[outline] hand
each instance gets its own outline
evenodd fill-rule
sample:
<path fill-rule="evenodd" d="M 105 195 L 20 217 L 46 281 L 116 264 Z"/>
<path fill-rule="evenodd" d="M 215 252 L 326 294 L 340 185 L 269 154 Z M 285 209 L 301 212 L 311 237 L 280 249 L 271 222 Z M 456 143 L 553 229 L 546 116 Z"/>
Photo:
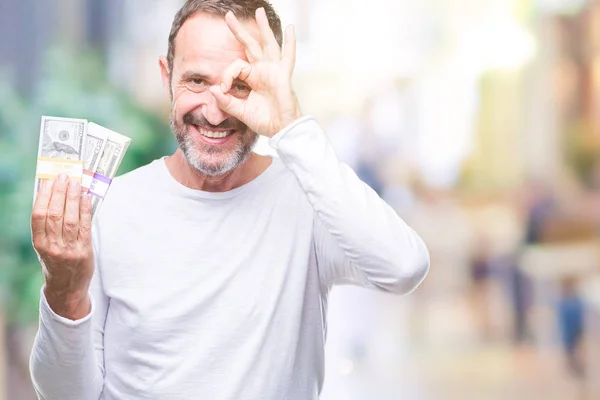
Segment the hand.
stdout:
<path fill-rule="evenodd" d="M 260 32 L 260 41 L 256 41 L 245 29 L 232 12 L 226 14 L 225 19 L 230 29 L 237 39 L 244 47 L 248 61 L 239 59 L 232 63 L 223 73 L 221 86 L 212 86 L 210 90 L 221 109 L 242 122 L 252 130 L 264 136 L 271 137 L 299 118 L 301 114 L 298 101 L 293 91 L 291 82 L 295 61 L 296 43 L 293 27 L 289 26 L 285 32 L 285 42 L 283 54 L 269 26 L 264 9 L 259 7 L 256 11 L 256 19 Z M 237 96 L 229 92 L 236 78 L 246 83 L 250 88 L 250 92 L 244 96 Z"/>
<path fill-rule="evenodd" d="M 85 317 L 90 311 L 90 304 L 88 290 L 94 269 L 94 257 L 91 236 L 91 201 L 88 194 L 82 196 L 80 183 L 72 180 L 68 183 L 66 175 L 62 175 L 54 182 L 43 180 L 33 208 L 31 222 L 33 245 L 40 259 L 45 280 L 45 295 L 49 305 L 58 315 L 74 320 Z"/>

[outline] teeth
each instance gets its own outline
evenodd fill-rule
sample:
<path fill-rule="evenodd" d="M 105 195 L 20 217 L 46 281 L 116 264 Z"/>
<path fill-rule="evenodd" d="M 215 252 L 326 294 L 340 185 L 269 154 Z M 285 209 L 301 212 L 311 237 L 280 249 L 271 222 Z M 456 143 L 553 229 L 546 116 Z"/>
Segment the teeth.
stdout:
<path fill-rule="evenodd" d="M 228 135 L 229 132 L 225 131 L 216 132 L 212 131 L 204 130 L 205 129 L 200 129 L 200 133 L 205 136 L 211 138 L 222 138 Z"/>

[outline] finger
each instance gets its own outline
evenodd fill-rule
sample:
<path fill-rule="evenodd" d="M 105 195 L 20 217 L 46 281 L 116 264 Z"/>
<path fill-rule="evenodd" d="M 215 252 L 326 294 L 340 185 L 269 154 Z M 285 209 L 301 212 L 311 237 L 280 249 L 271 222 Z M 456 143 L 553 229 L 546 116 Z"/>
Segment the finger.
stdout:
<path fill-rule="evenodd" d="M 263 50 L 270 59 L 279 61 L 281 58 L 281 49 L 277 41 L 269 24 L 264 8 L 261 7 L 256 10 L 256 20 L 260 31 Z"/>
<path fill-rule="evenodd" d="M 68 182 L 67 181 L 68 177 L 64 174 L 60 174 L 58 179 L 54 181 L 53 188 L 50 200 L 46 222 L 46 234 L 48 237 L 52 236 L 56 240 L 62 240 L 62 233 L 66 194 Z"/>
<path fill-rule="evenodd" d="M 287 68 L 290 75 L 292 74 L 295 66 L 296 58 L 296 39 L 294 26 L 292 24 L 286 28 L 285 33 L 284 42 L 283 57 L 283 61 Z"/>
<path fill-rule="evenodd" d="M 245 101 L 241 99 L 235 97 L 228 93 L 224 93 L 220 86 L 213 86 L 208 90 L 212 93 L 216 100 L 219 108 L 233 117 L 237 119 L 244 120 L 244 107 Z"/>
<path fill-rule="evenodd" d="M 63 232 L 63 240 L 66 245 L 74 246 L 78 239 L 80 214 L 81 185 L 76 180 L 71 180 L 69 183 L 66 198 L 66 202 L 64 215 Z"/>
<path fill-rule="evenodd" d="M 44 179 L 45 180 L 41 180 L 39 190 L 33 207 L 31 220 L 32 236 L 34 246 L 44 240 L 46 236 L 46 221 L 52 189 L 52 182 Z"/>
<path fill-rule="evenodd" d="M 81 244 L 85 245 L 89 245 L 91 243 L 92 223 L 92 208 L 91 195 L 88 193 L 81 196 L 80 206 L 79 210 L 80 216 L 79 225 L 78 240 Z"/>
<path fill-rule="evenodd" d="M 251 64 L 241 59 L 237 59 L 232 63 L 223 71 L 221 80 L 222 86 L 221 88 L 223 93 L 228 93 L 232 86 L 233 82 L 236 78 L 241 80 L 251 85 L 251 80 L 252 68 Z"/>
<path fill-rule="evenodd" d="M 241 23 L 230 10 L 225 16 L 225 20 L 229 28 L 239 42 L 245 47 L 247 56 L 251 62 L 261 59 L 263 55 L 262 49 L 259 43 L 246 31 Z"/>

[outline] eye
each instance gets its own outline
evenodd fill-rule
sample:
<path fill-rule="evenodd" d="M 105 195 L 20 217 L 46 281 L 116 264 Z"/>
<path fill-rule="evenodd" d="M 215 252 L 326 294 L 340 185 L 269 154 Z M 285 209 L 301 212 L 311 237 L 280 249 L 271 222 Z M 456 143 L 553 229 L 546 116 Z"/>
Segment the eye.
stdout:
<path fill-rule="evenodd" d="M 244 84 L 236 83 L 232 85 L 232 89 L 238 91 L 249 91 L 251 90 L 249 86 L 248 86 Z"/>
<path fill-rule="evenodd" d="M 241 99 L 248 97 L 252 89 L 247 85 L 242 83 L 233 83 L 231 87 L 230 93 L 234 96 L 238 98 L 243 98 Z"/>
<path fill-rule="evenodd" d="M 189 78 L 185 83 L 185 85 L 190 91 L 197 92 L 204 90 L 207 85 L 204 79 L 200 78 Z"/>

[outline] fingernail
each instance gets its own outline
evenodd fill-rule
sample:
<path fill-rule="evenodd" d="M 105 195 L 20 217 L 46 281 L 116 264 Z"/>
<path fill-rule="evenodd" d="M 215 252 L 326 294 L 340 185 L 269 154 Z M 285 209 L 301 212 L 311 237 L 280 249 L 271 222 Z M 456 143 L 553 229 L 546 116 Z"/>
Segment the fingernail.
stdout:
<path fill-rule="evenodd" d="M 222 92 L 225 93 L 227 92 L 227 85 L 226 87 L 225 83 L 221 83 L 220 87 Z"/>
<path fill-rule="evenodd" d="M 80 185 L 78 181 L 71 179 L 69 183 L 69 189 L 73 191 L 78 190 Z"/>
<path fill-rule="evenodd" d="M 68 178 L 69 177 L 65 174 L 60 174 L 58 177 L 58 181 L 62 182 L 66 182 Z"/>

